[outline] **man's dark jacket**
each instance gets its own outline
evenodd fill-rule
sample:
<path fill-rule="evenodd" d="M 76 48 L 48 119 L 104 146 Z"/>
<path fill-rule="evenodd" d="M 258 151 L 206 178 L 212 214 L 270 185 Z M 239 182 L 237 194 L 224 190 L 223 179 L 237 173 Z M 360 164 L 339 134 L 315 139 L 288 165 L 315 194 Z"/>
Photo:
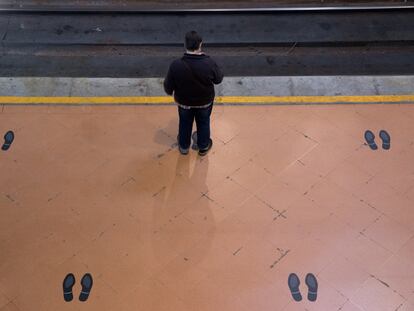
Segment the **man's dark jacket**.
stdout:
<path fill-rule="evenodd" d="M 164 88 L 166 93 L 170 95 L 174 94 L 175 101 L 180 104 L 186 106 L 202 106 L 213 102 L 215 97 L 214 84 L 218 84 L 222 82 L 223 78 L 223 74 L 215 62 L 208 56 L 204 54 L 200 55 L 195 55 L 185 53 L 182 59 L 177 59 L 171 64 L 167 75 L 164 81 Z"/>

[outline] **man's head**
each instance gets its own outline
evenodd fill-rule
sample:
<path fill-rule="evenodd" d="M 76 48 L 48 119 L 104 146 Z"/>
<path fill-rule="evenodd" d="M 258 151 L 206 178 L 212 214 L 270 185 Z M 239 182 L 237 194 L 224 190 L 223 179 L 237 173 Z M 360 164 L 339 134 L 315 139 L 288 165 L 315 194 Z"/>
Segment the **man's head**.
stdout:
<path fill-rule="evenodd" d="M 196 31 L 191 31 L 187 33 L 185 37 L 185 47 L 188 51 L 193 52 L 195 52 L 201 50 L 202 38 Z"/>

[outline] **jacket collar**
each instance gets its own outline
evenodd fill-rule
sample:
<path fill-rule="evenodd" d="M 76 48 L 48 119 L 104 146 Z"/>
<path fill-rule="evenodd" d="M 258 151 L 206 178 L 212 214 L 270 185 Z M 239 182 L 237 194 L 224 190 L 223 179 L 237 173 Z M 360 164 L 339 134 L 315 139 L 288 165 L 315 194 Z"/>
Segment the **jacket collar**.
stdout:
<path fill-rule="evenodd" d="M 207 56 L 203 53 L 199 55 L 195 54 L 184 53 L 184 57 L 189 58 L 203 58 Z"/>

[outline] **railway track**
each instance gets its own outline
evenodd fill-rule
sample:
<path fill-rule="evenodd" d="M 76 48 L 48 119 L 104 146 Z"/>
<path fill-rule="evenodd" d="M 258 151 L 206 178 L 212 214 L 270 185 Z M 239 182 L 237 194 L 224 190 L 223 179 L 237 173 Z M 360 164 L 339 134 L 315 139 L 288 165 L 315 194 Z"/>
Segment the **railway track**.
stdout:
<path fill-rule="evenodd" d="M 84 9 L 98 11 L 98 10 L 113 11 L 120 10 L 124 11 L 143 10 L 163 10 L 168 9 L 181 10 L 185 9 L 189 10 L 196 9 L 229 9 L 252 8 L 252 0 L 154 0 L 101 0 L 97 1 L 91 0 L 68 0 L 64 1 L 58 0 L 2 0 L 0 4 L 0 9 L 9 9 L 20 10 L 25 9 L 46 10 L 71 10 L 69 9 L 79 10 Z M 289 9 L 294 8 L 331 7 L 352 7 L 357 6 L 361 7 L 384 6 L 405 6 L 414 5 L 414 0 L 254 0 L 254 8 L 285 8 Z"/>
<path fill-rule="evenodd" d="M 76 13 L 109 13 L 113 14 L 120 13 L 132 14 L 143 13 L 210 13 L 214 12 L 233 13 L 238 13 L 242 12 L 246 13 L 265 12 L 309 12 L 360 11 L 375 11 L 398 10 L 406 10 L 414 8 L 414 4 L 386 4 L 382 3 L 378 5 L 369 5 L 365 4 L 355 5 L 329 5 L 317 6 L 313 5 L 305 6 L 275 6 L 269 7 L 263 6 L 257 6 L 227 7 L 221 8 L 217 7 L 209 8 L 202 8 L 192 7 L 194 8 L 178 7 L 162 8 L 158 6 L 152 7 L 138 7 L 134 6 L 130 7 L 124 6 L 63 6 L 24 6 L 22 7 L 0 6 L 0 12 L 7 13 Z"/>
<path fill-rule="evenodd" d="M 222 60 L 228 75 L 252 74 L 246 68 L 255 68 L 263 75 L 340 74 L 414 74 L 414 5 L 394 5 L 301 7 L 209 9 L 175 9 L 129 10 L 125 8 L 92 10 L 86 7 L 59 9 L 49 7 L 21 8 L 0 8 L 0 75 L 13 75 L 13 70 L 23 75 L 70 75 L 83 76 L 92 73 L 100 77 L 99 68 L 105 68 L 104 76 L 162 76 L 169 61 L 180 54 L 184 32 L 195 28 L 204 36 L 206 49 Z M 135 59 L 158 64 L 151 67 L 145 63 L 146 70 L 128 70 L 132 64 L 139 67 L 139 63 L 132 61 L 131 57 L 119 52 L 121 48 L 135 51 Z M 244 60 L 237 66 L 229 66 L 231 60 L 220 54 L 226 48 L 232 59 Z M 70 56 L 84 65 L 77 70 L 69 70 Z M 104 64 L 110 59 L 118 63 L 111 72 Z M 169 51 L 177 51 L 173 56 Z"/>

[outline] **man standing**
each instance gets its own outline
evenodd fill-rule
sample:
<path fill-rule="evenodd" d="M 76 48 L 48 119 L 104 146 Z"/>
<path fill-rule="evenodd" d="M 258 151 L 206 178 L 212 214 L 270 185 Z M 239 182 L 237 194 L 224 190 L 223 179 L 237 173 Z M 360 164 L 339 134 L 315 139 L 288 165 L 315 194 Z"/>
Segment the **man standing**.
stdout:
<path fill-rule="evenodd" d="M 195 118 L 197 129 L 197 138 L 198 152 L 200 156 L 206 155 L 211 148 L 213 143 L 210 137 L 210 117 L 212 110 L 215 95 L 214 84 L 218 84 L 222 82 L 223 78 L 223 74 L 215 62 L 201 51 L 202 45 L 202 38 L 197 32 L 191 31 L 186 34 L 185 39 L 185 44 L 186 52 L 182 58 L 176 60 L 170 65 L 168 73 L 164 81 L 164 89 L 167 94 L 173 95 L 178 106 L 179 120 L 179 129 L 178 140 L 179 150 L 181 154 L 188 154 L 191 142 L 191 136 L 193 123 Z"/>

